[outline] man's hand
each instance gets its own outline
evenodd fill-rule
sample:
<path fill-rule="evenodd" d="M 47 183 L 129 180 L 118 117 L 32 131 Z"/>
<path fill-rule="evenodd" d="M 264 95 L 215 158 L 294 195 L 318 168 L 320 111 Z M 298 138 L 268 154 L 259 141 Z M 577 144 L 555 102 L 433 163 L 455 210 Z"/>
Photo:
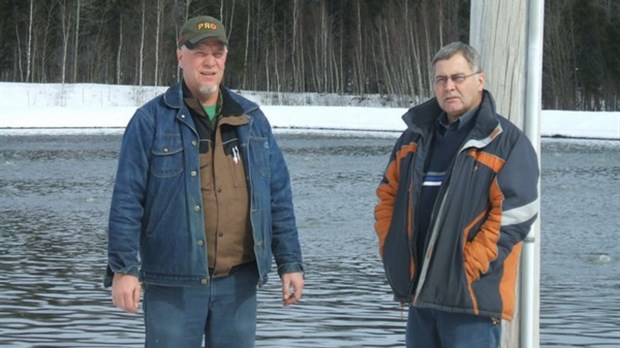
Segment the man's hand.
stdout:
<path fill-rule="evenodd" d="M 141 295 L 141 286 L 137 277 L 130 275 L 115 273 L 114 276 L 112 286 L 112 299 L 115 306 L 127 312 L 133 313 L 137 313 L 138 311 Z"/>
<path fill-rule="evenodd" d="M 293 273 L 286 273 L 282 275 L 282 287 L 283 303 L 285 306 L 295 304 L 299 302 L 301 298 L 304 284 L 303 274 L 300 272 Z M 293 292 L 290 291 L 293 290 Z"/>

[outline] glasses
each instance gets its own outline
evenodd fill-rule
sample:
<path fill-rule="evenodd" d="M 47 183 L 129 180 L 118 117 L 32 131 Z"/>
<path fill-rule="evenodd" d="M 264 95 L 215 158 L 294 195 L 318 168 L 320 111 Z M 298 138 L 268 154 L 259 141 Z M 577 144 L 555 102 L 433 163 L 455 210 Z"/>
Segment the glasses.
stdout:
<path fill-rule="evenodd" d="M 448 76 L 436 76 L 434 80 L 435 85 L 441 86 L 445 86 L 447 84 L 448 80 L 450 80 L 456 85 L 458 85 L 462 83 L 468 78 L 477 74 L 482 73 L 480 72 L 475 72 L 473 73 L 468 75 L 460 74 L 456 74 Z"/>

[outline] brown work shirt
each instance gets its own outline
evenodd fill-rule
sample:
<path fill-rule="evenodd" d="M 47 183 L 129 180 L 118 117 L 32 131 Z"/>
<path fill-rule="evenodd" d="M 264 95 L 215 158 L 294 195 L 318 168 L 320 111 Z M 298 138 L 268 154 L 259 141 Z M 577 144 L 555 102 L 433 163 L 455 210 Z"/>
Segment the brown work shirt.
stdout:
<path fill-rule="evenodd" d="M 186 98 L 186 104 L 190 107 L 200 138 L 200 165 L 201 191 L 204 208 L 205 231 L 208 259 L 208 265 L 213 277 L 218 277 L 228 275 L 233 267 L 255 260 L 253 249 L 253 239 L 249 216 L 249 195 L 240 144 L 235 127 L 248 124 L 248 117 L 240 111 L 237 115 L 225 113 L 228 109 L 224 106 L 218 106 L 218 114 L 214 122 L 210 122 L 196 99 Z M 220 98 L 225 105 L 227 98 Z"/>

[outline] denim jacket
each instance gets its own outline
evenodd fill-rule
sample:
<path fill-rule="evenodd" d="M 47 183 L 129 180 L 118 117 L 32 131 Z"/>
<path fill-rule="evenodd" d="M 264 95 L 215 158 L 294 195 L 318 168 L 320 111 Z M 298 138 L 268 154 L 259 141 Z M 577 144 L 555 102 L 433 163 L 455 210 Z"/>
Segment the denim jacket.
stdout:
<path fill-rule="evenodd" d="M 209 281 L 199 169 L 198 135 L 189 111 L 183 100 L 182 83 L 178 83 L 137 110 L 126 128 L 122 142 L 110 211 L 108 237 L 108 264 L 104 285 L 110 286 L 114 272 L 138 276 L 145 283 L 179 286 L 206 285 Z M 256 104 L 227 89 L 227 95 L 244 110 L 250 122 L 238 128 L 242 158 L 246 169 L 250 200 L 250 219 L 254 240 L 254 249 L 261 285 L 267 282 L 267 276 L 274 257 L 279 274 L 304 271 L 293 206 L 289 174 L 285 161 L 273 135 L 269 122 Z"/>

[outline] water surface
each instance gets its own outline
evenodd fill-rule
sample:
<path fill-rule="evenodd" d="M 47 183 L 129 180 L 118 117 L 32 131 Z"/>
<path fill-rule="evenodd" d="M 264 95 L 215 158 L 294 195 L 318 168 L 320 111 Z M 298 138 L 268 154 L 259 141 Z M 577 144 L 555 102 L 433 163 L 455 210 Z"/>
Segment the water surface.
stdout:
<path fill-rule="evenodd" d="M 121 135 L 112 134 L 29 135 L 0 135 L 0 345 L 15 347 L 47 346 L 80 347 L 139 347 L 143 345 L 143 325 L 141 316 L 126 314 L 112 307 L 109 292 L 101 283 L 105 262 L 107 216 Z M 353 135 L 279 134 L 278 138 L 290 168 L 300 235 L 307 275 L 303 302 L 297 306 L 282 308 L 276 274 L 272 273 L 271 282 L 259 292 L 259 310 L 257 347 L 403 347 L 406 314 L 392 299 L 378 255 L 372 212 L 376 200 L 374 192 L 395 139 Z M 544 140 L 542 154 L 541 347 L 620 347 L 620 180 L 620 141 Z"/>

